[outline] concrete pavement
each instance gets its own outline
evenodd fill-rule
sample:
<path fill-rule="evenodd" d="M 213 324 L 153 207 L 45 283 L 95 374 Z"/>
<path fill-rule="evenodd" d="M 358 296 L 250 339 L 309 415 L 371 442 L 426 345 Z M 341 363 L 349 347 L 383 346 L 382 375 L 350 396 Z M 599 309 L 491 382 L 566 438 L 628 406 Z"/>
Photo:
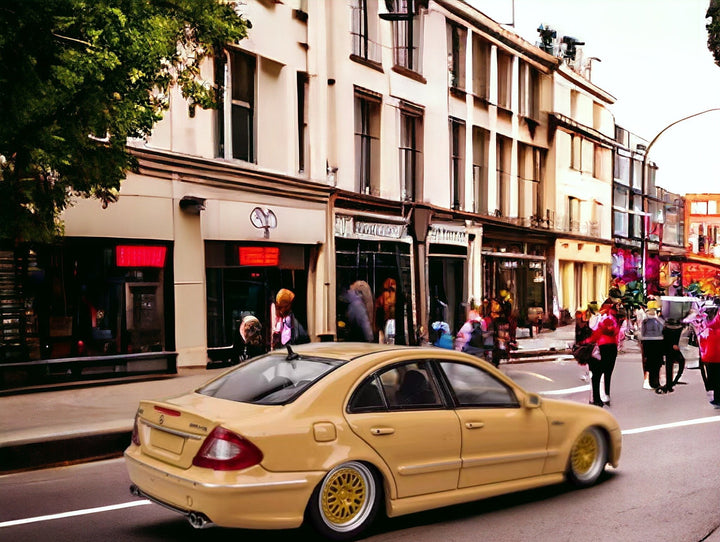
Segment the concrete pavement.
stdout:
<path fill-rule="evenodd" d="M 0 396 L 0 474 L 30 469 L 48 467 L 119 456 L 129 444 L 135 413 L 140 400 L 170 397 L 184 393 L 199 386 L 224 370 L 199 368 L 187 369 L 179 368 L 177 375 L 164 375 L 132 381 L 110 381 L 77 383 L 76 388 L 46 388 Z M 574 339 L 574 326 L 570 325 L 553 331 L 545 330 L 533 338 L 518 336 L 518 350 L 513 352 L 509 363 L 535 361 L 562 353 L 566 354 Z"/>

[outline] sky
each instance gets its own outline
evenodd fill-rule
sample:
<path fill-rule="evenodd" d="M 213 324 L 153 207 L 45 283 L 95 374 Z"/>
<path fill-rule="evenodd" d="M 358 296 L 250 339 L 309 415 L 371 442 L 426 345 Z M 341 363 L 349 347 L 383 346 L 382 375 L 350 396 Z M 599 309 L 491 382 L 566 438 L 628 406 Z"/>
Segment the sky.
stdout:
<path fill-rule="evenodd" d="M 556 29 L 558 36 L 571 36 L 586 43 L 582 48 L 584 58 L 597 57 L 601 61 L 592 63 L 592 82 L 617 99 L 610 108 L 617 124 L 649 141 L 670 124 L 690 115 L 713 108 L 720 108 L 720 69 L 707 48 L 706 13 L 710 0 L 465 0 L 511 31 L 514 11 L 514 31 L 533 45 L 540 39 L 537 29 L 540 24 Z M 656 184 L 674 193 L 720 193 L 720 147 L 717 136 L 720 125 L 720 111 L 714 111 L 680 122 L 660 135 L 650 150 L 649 159 L 658 165 Z"/>

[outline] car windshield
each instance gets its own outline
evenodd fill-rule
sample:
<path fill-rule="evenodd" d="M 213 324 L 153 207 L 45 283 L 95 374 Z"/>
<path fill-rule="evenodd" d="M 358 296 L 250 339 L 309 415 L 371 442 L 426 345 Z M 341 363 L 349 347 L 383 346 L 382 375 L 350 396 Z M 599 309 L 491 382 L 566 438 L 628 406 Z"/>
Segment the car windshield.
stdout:
<path fill-rule="evenodd" d="M 276 352 L 255 359 L 240 366 L 236 369 L 198 389 L 197 393 L 226 400 L 265 405 L 274 405 L 287 403 L 302 394 L 312 384 L 344 362 L 338 360 L 314 357 L 297 357 L 291 360 L 286 353 Z"/>

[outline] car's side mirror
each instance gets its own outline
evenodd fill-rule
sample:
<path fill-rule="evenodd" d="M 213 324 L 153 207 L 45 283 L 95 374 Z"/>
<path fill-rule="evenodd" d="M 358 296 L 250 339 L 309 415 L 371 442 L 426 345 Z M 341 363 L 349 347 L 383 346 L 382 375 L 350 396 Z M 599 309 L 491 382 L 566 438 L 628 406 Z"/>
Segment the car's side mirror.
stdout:
<path fill-rule="evenodd" d="M 539 395 L 535 393 L 527 393 L 524 398 L 523 405 L 526 408 L 538 408 L 541 404 L 541 399 Z"/>

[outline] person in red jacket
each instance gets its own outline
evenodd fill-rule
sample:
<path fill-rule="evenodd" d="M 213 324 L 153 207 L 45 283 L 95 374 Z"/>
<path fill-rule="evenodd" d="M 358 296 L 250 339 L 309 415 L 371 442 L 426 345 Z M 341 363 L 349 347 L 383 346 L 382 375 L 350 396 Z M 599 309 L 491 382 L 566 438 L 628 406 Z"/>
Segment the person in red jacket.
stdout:
<path fill-rule="evenodd" d="M 592 403 L 597 406 L 610 405 L 610 390 L 611 378 L 617 357 L 620 327 L 615 315 L 615 310 L 612 304 L 606 302 L 601 307 L 598 321 L 589 341 L 598 345 L 600 353 L 600 360 L 593 359 L 588 363 L 592 376 Z M 604 376 L 604 390 L 607 400 L 603 402 L 600 393 L 600 381 Z"/>
<path fill-rule="evenodd" d="M 719 310 L 698 335 L 700 358 L 705 370 L 706 379 L 705 383 L 706 391 L 712 392 L 713 396 L 710 402 L 715 408 L 720 409 L 720 312 Z"/>

